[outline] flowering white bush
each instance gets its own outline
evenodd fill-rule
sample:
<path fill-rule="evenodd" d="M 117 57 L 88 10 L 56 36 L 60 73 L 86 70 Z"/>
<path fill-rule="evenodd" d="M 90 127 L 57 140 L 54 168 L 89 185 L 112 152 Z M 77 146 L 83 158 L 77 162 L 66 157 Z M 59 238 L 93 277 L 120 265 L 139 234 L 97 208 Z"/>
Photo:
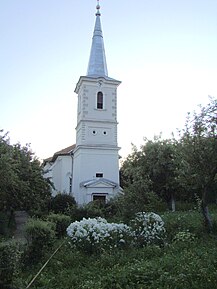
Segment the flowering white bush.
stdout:
<path fill-rule="evenodd" d="M 70 224 L 67 230 L 67 234 L 71 239 L 73 246 L 79 249 L 89 253 L 100 251 L 104 249 L 110 249 L 118 247 L 122 247 L 128 244 L 132 235 L 130 227 L 124 224 L 109 223 L 104 219 L 100 217 L 96 218 L 87 218 L 89 219 L 84 218 L 80 221 L 76 221 Z"/>
<path fill-rule="evenodd" d="M 158 215 L 152 212 L 148 213 L 142 212 L 138 212 L 140 213 L 137 213 L 135 218 L 131 221 L 131 226 L 134 231 L 134 235 L 136 244 L 140 246 L 144 246 L 145 245 L 154 243 L 156 244 L 160 244 L 163 240 L 165 233 L 164 223 L 161 217 Z"/>

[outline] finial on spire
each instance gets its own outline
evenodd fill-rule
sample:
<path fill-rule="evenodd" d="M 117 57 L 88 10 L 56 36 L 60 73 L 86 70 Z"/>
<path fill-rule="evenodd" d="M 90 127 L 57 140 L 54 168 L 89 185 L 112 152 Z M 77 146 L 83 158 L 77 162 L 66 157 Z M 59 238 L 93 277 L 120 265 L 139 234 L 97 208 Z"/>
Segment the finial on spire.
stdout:
<path fill-rule="evenodd" d="M 96 16 L 101 16 L 100 9 L 100 7 L 99 0 L 97 0 L 97 4 L 96 9 L 97 9 Z"/>

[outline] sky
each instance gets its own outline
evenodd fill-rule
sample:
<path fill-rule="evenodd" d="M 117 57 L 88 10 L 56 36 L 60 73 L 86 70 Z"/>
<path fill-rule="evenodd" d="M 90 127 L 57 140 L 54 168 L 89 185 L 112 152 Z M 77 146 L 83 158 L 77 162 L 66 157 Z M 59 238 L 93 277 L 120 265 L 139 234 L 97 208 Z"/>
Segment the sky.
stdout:
<path fill-rule="evenodd" d="M 217 98 L 217 0 L 139 0 L 135 1 L 117 0 L 101 0 L 101 18 L 108 70 L 108 75 L 123 82 L 118 88 L 118 144 L 121 148 L 120 153 L 123 159 L 131 152 L 131 142 L 138 147 L 144 143 L 143 137 L 151 139 L 162 132 L 163 138 L 170 138 L 172 132 L 183 128 L 187 113 L 197 109 L 199 104 L 206 105 L 209 101 L 208 95 Z M 33 151 L 40 160 L 52 156 L 55 152 L 75 143 L 76 131 L 77 95 L 73 92 L 80 76 L 86 75 L 95 20 L 96 0 L 0 0 L 0 128 L 9 133 L 11 143 L 19 142 L 23 145 L 30 143 Z"/>

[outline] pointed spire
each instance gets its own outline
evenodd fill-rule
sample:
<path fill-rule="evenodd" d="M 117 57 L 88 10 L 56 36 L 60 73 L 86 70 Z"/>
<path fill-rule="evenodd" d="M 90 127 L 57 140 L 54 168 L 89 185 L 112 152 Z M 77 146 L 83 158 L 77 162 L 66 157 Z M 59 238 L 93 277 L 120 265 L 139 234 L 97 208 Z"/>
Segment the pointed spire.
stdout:
<path fill-rule="evenodd" d="M 103 37 L 102 32 L 100 16 L 101 16 L 100 9 L 99 0 L 97 0 L 97 4 L 96 8 L 97 10 L 96 14 L 96 18 L 94 30 L 92 41 L 92 45 L 91 50 L 88 67 L 87 72 L 87 76 L 108 76 L 106 60 L 104 45 Z"/>

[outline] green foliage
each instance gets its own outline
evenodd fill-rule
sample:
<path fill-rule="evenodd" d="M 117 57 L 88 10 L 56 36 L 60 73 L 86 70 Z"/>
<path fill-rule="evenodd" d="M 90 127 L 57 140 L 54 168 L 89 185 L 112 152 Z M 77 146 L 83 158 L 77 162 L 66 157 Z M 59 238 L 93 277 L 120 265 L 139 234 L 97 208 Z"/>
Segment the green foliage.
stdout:
<path fill-rule="evenodd" d="M 195 234 L 192 233 L 188 231 L 181 231 L 179 232 L 175 235 L 175 236 L 173 240 L 173 242 L 188 242 L 192 244 L 192 243 L 195 239 L 196 238 Z"/>
<path fill-rule="evenodd" d="M 175 202 L 178 201 L 178 209 L 185 210 L 187 203 L 195 203 L 195 194 L 197 197 L 197 201 L 201 199 L 201 206 L 206 226 L 212 232 L 212 223 L 208 209 L 208 204 L 212 202 L 216 202 L 217 195 L 217 124 L 216 120 L 217 106 L 217 100 L 210 97 L 210 102 L 204 107 L 200 106 L 199 111 L 188 115 L 185 127 L 182 131 L 179 131 L 179 139 L 169 139 L 163 140 L 160 135 L 152 140 L 145 139 L 145 144 L 138 150 L 134 145 L 132 152 L 123 163 L 121 169 L 121 184 L 124 189 L 125 195 L 123 199 L 124 207 L 128 213 L 134 210 L 133 206 L 137 208 L 137 211 L 147 211 L 147 209 L 140 207 L 150 203 L 150 197 L 153 193 L 159 197 L 162 201 L 166 201 L 171 209 L 175 211 Z"/>
<path fill-rule="evenodd" d="M 74 210 L 76 204 L 75 200 L 71 195 L 59 193 L 54 197 L 52 197 L 50 206 L 52 211 L 55 213 L 59 213 L 64 214 L 70 213 L 71 210 Z"/>
<path fill-rule="evenodd" d="M 152 141 L 146 139 L 145 145 L 141 146 L 140 151 L 133 146 L 133 151 L 122 164 L 121 171 L 121 178 L 124 192 L 130 193 L 135 200 L 138 200 L 138 204 L 146 203 L 146 199 L 152 191 L 160 200 L 169 204 L 174 201 L 175 197 L 180 198 L 181 185 L 179 185 L 177 175 L 179 164 L 176 141 L 174 140 L 162 140 L 161 137 L 155 137 Z M 136 211 L 141 210 L 139 207 Z"/>
<path fill-rule="evenodd" d="M 35 262 L 41 259 L 43 256 L 47 251 L 53 244 L 55 240 L 55 224 L 50 222 L 43 221 L 38 219 L 30 219 L 27 223 L 25 227 L 26 238 L 28 243 L 27 252 L 26 251 L 27 257 L 27 262 Z"/>
<path fill-rule="evenodd" d="M 19 144 L 11 145 L 7 134 L 5 135 L 0 135 L 0 197 L 1 201 L 0 206 L 0 211 L 24 210 L 28 211 L 41 208 L 41 210 L 46 208 L 50 197 L 50 188 L 48 182 L 42 177 L 42 169 L 39 161 L 35 158 L 28 145 L 23 147 Z"/>
<path fill-rule="evenodd" d="M 8 231 L 8 217 L 5 212 L 0 212 L 0 235 L 7 235 Z"/>
<path fill-rule="evenodd" d="M 181 201 L 177 201 L 176 204 L 176 211 L 186 211 L 184 212 L 188 211 L 198 209 L 198 204 L 196 198 L 194 202 Z"/>
<path fill-rule="evenodd" d="M 71 218 L 69 216 L 62 214 L 55 214 L 53 213 L 49 215 L 48 214 L 47 219 L 48 221 L 54 223 L 55 225 L 56 236 L 59 238 L 60 238 L 66 235 L 66 230 L 69 225 L 71 221 Z"/>
<path fill-rule="evenodd" d="M 169 288 L 174 289 L 183 289 L 202 288 L 213 289 L 213 284 L 216 284 L 217 280 L 216 272 L 217 266 L 217 253 L 214 249 L 217 244 L 215 238 L 207 238 L 205 239 L 198 239 L 194 241 L 192 247 L 190 243 L 183 242 L 173 243 L 172 245 L 161 248 L 158 246 L 153 246 L 136 249 L 131 248 L 130 250 L 124 251 L 105 252 L 98 256 L 94 255 L 88 256 L 71 249 L 67 244 L 60 250 L 50 262 L 45 270 L 33 284 L 32 289 L 47 288 L 59 289 L 72 288 L 81 289 L 85 288 L 98 289 L 108 289 L 133 288 L 137 289 L 146 288 L 153 289 L 160 288 L 165 289 Z M 31 280 L 29 269 L 25 279 Z"/>
<path fill-rule="evenodd" d="M 70 209 L 69 214 L 71 218 L 72 221 L 79 221 L 83 219 L 84 218 L 89 218 L 100 217 L 105 218 L 111 222 L 123 220 L 123 207 L 122 198 L 121 196 L 117 196 L 106 203 L 104 203 L 98 200 L 93 201 L 83 206 L 77 207 L 77 206 Z"/>
<path fill-rule="evenodd" d="M 183 289 L 202 288 L 213 289 L 213 284 L 217 284 L 217 252 L 215 249 L 217 245 L 216 236 L 207 235 L 202 229 L 198 210 L 187 212 L 168 212 L 164 214 L 163 218 L 166 227 L 173 231 L 168 239 L 168 243 L 163 246 L 152 245 L 141 248 L 137 248 L 131 247 L 124 250 L 105 250 L 99 255 L 92 254 L 87 256 L 84 252 L 75 250 L 66 242 L 57 253 L 50 261 L 44 270 L 35 281 L 31 288 L 33 289 L 46 288 L 60 289 L 71 288 L 82 289 L 86 288 L 96 289 L 115 288 L 113 289 L 128 288 L 134 288 L 138 289 L 145 288 L 153 289 L 160 288 Z M 15 284 L 19 284 L 19 288 L 25 288 L 28 282 L 35 276 L 42 264 L 37 264 L 37 266 L 25 268 L 25 270 Z M 211 211 L 213 220 L 217 220 L 217 209 Z M 57 247 L 63 240 L 57 240 Z M 49 255 L 53 253 L 53 248 L 51 248 Z M 173 242 L 176 237 L 177 241 Z"/>
<path fill-rule="evenodd" d="M 173 240 L 176 234 L 180 233 L 178 232 L 188 231 L 193 234 L 194 234 L 198 237 L 203 237 L 205 233 L 202 220 L 202 217 L 199 211 L 188 211 L 184 212 L 180 211 L 181 212 L 167 212 L 162 215 L 162 217 L 165 223 L 165 227 L 167 234 L 168 241 L 169 240 Z"/>
<path fill-rule="evenodd" d="M 129 223 L 129 222 L 134 216 L 138 211 L 153 211 L 160 212 L 165 210 L 166 208 L 166 204 L 160 200 L 160 198 L 153 192 L 148 191 L 148 187 L 142 186 L 145 184 L 141 184 L 141 185 L 130 186 L 129 188 L 125 189 L 124 195 L 123 195 L 116 199 L 116 205 L 119 209 L 118 213 L 119 213 L 120 217 L 124 222 Z"/>
<path fill-rule="evenodd" d="M 85 211 L 85 217 L 88 218 L 101 217 L 105 217 L 106 208 L 106 204 L 102 202 L 99 200 L 94 200 L 96 201 L 89 202 L 87 205 L 83 206 L 83 211 Z"/>
<path fill-rule="evenodd" d="M 189 115 L 186 121 L 186 126 L 184 131 L 180 135 L 181 156 L 184 164 L 184 168 L 180 174 L 180 179 L 187 190 L 191 192 L 191 194 L 197 194 L 202 200 L 202 207 L 206 226 L 210 229 L 212 225 L 207 206 L 210 202 L 214 202 L 216 200 L 217 184 L 216 178 L 217 174 L 217 124 L 216 120 L 217 108 L 217 99 L 210 98 L 210 102 L 205 107 L 200 106 L 199 111 Z"/>
<path fill-rule="evenodd" d="M 19 244 L 14 241 L 5 241 L 0 243 L 0 286 L 2 289 L 2 286 L 9 285 L 13 282 L 19 271 L 19 265 L 20 257 Z"/>

